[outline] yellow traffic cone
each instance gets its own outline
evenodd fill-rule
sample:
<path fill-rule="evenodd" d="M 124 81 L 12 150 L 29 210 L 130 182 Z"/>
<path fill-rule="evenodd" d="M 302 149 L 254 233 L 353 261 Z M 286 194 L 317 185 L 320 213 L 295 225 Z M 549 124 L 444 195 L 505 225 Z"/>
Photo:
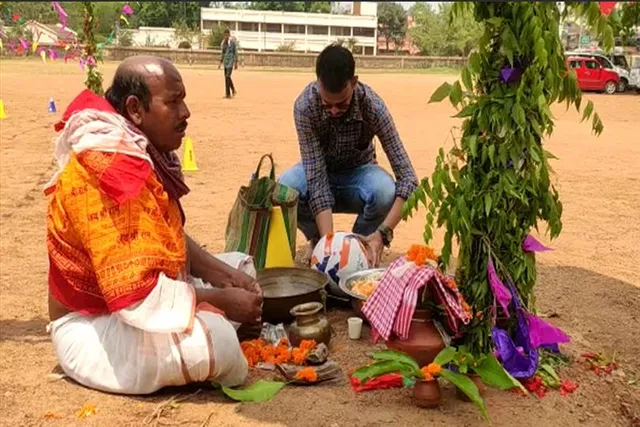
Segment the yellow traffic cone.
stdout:
<path fill-rule="evenodd" d="M 185 139 L 185 147 L 183 161 L 183 166 L 182 171 L 186 172 L 191 171 L 198 171 L 192 139 L 188 135 Z"/>
<path fill-rule="evenodd" d="M 289 242 L 288 235 L 285 225 L 284 217 L 281 208 L 276 206 L 272 210 L 268 235 L 268 240 L 266 253 L 265 268 L 284 267 L 294 267 L 294 262 Z"/>
<path fill-rule="evenodd" d="M 3 101 L 0 98 L 0 120 L 3 120 L 7 118 L 7 116 L 5 112 Z"/>

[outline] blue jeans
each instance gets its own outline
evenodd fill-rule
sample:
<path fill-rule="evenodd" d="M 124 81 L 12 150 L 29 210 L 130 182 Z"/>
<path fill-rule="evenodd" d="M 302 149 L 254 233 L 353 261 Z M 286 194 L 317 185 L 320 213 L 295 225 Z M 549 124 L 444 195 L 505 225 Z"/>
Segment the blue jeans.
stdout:
<path fill-rule="evenodd" d="M 328 174 L 329 183 L 335 202 L 333 212 L 341 214 L 358 214 L 352 232 L 366 236 L 375 232 L 387 216 L 395 201 L 395 182 L 391 175 L 379 166 L 372 164 L 367 164 L 346 172 Z M 287 171 L 278 179 L 280 183 L 295 189 L 300 193 L 300 199 L 298 210 L 298 227 L 309 241 L 317 242 L 320 238 L 315 219 L 308 205 L 308 193 L 305 172 L 302 164 L 299 163 Z"/>

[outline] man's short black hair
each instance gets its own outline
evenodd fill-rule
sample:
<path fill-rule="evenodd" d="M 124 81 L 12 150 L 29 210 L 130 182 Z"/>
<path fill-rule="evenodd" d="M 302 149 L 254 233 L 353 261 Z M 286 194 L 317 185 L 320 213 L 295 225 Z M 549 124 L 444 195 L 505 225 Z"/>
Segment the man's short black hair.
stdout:
<path fill-rule="evenodd" d="M 224 30 L 223 33 L 224 34 L 230 34 L 230 30 L 228 28 Z"/>
<path fill-rule="evenodd" d="M 355 61 L 351 52 L 344 47 L 338 44 L 333 44 L 326 47 L 319 55 L 316 62 L 316 75 L 322 85 L 328 92 L 335 93 L 341 92 L 347 84 L 355 76 Z"/>
<path fill-rule="evenodd" d="M 107 89 L 105 96 L 106 100 L 122 115 L 126 117 L 126 99 L 130 96 L 136 96 L 140 101 L 147 112 L 149 108 L 151 100 L 151 95 L 145 75 L 133 72 L 120 73 L 115 74 L 111 87 Z"/>

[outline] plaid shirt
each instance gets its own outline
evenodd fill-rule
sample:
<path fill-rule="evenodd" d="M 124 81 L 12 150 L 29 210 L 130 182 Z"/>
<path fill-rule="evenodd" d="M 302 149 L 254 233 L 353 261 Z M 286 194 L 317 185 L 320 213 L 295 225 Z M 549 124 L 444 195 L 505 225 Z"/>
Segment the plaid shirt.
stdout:
<path fill-rule="evenodd" d="M 305 170 L 309 195 L 309 206 L 314 215 L 333 208 L 335 203 L 329 184 L 328 173 L 341 173 L 369 163 L 375 163 L 375 152 L 372 137 L 377 136 L 389 160 L 396 178 L 396 196 L 406 200 L 418 185 L 417 177 L 388 110 L 382 99 L 368 86 L 361 83 L 357 85 L 349 111 L 341 119 L 331 119 L 323 108 L 316 82 L 311 82 L 294 103 L 294 118 L 299 142 L 302 161 Z"/>

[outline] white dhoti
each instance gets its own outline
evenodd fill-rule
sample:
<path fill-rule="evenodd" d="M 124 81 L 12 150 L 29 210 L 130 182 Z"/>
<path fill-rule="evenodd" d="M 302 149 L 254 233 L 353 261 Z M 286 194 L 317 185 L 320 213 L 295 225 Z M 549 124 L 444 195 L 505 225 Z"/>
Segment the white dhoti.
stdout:
<path fill-rule="evenodd" d="M 248 365 L 241 350 L 236 332 L 239 325 L 226 319 L 224 315 L 209 309 L 205 306 L 195 307 L 195 288 L 211 286 L 193 277 L 188 283 L 173 280 L 161 275 L 155 288 L 143 301 L 129 308 L 107 315 L 92 316 L 70 313 L 49 324 L 53 344 L 59 363 L 66 375 L 85 386 L 102 391 L 123 394 L 149 394 L 167 386 L 180 386 L 191 382 L 212 381 L 227 386 L 236 386 L 244 382 L 248 372 Z M 232 253 L 219 256 L 222 261 L 254 277 L 256 272 L 250 257 L 243 254 Z"/>

